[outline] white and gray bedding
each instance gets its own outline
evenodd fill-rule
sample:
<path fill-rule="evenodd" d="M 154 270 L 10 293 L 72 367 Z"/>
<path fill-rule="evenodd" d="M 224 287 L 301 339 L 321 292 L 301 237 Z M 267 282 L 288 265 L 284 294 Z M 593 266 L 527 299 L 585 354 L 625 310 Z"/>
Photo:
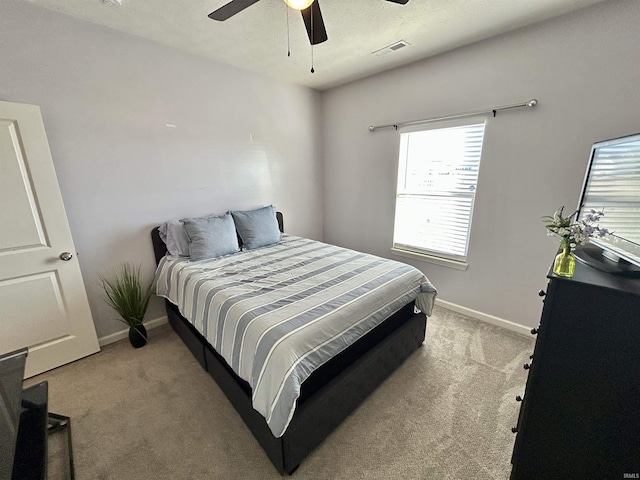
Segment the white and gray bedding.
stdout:
<path fill-rule="evenodd" d="M 275 244 L 222 257 L 194 262 L 184 258 L 163 258 L 158 267 L 154 283 L 156 293 L 177 305 L 181 313 L 207 340 L 237 374 L 251 385 L 253 407 L 264 416 L 274 436 L 279 437 L 284 433 L 293 415 L 302 382 L 316 369 L 412 300 L 426 314 L 430 316 L 436 293 L 435 288 L 419 270 L 405 264 L 299 237 L 283 235 L 282 240 Z"/>

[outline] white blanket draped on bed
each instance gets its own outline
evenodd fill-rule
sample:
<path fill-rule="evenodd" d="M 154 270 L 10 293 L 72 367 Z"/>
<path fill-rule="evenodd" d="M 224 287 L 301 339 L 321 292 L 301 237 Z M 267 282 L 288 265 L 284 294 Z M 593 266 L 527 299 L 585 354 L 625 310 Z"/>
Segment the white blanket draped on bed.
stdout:
<path fill-rule="evenodd" d="M 253 407 L 264 416 L 274 436 L 279 437 L 284 433 L 293 415 L 301 384 L 313 371 L 412 300 L 426 314 L 430 316 L 436 293 L 435 288 L 419 270 L 405 264 L 303 238 L 285 235 L 280 243 L 215 259 L 191 262 L 186 259 L 162 259 L 157 269 L 154 285 L 156 293 L 177 305 L 181 313 L 207 340 L 239 376 L 251 385 Z"/>

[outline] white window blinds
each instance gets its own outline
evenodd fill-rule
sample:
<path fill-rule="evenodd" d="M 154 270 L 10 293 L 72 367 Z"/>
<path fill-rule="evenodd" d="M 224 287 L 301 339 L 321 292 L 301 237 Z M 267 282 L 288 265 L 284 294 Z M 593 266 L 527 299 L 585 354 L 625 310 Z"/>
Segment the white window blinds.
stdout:
<path fill-rule="evenodd" d="M 401 131 L 394 236 L 394 249 L 426 254 L 461 262 L 466 260 L 485 126 L 484 121 L 444 128 L 431 128 L 415 131 Z"/>

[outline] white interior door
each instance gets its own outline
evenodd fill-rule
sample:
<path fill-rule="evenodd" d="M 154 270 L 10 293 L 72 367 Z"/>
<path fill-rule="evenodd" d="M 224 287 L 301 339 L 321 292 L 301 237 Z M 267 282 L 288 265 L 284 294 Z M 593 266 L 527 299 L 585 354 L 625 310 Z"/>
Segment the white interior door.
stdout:
<path fill-rule="evenodd" d="M 29 347 L 25 376 L 29 377 L 96 352 L 99 346 L 56 175 L 39 107 L 32 105 L 0 102 L 0 340 L 0 354 L 24 347 Z"/>

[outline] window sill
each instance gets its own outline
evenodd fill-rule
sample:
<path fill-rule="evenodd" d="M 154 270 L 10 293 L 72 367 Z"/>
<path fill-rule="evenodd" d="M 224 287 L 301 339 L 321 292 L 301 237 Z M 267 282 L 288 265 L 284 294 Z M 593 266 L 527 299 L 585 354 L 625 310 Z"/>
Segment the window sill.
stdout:
<path fill-rule="evenodd" d="M 447 267 L 459 270 L 467 270 L 468 266 L 466 262 L 457 261 L 431 255 L 418 253 L 402 249 L 392 248 L 391 251 L 394 254 L 399 256 L 413 259 Z"/>

